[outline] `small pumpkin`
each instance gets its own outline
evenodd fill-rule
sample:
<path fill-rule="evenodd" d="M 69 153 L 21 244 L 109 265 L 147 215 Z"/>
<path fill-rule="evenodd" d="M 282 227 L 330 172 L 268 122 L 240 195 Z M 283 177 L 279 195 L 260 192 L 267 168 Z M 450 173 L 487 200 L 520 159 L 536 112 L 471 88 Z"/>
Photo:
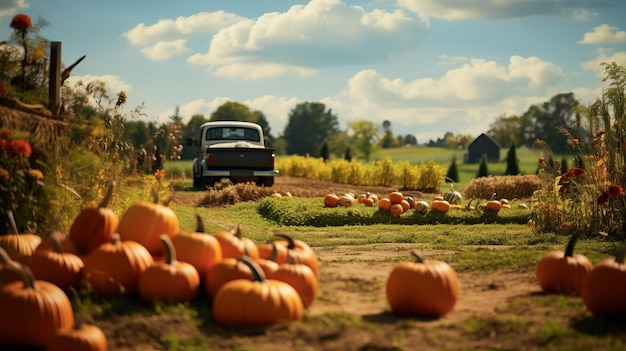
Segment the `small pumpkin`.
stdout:
<path fill-rule="evenodd" d="M 404 211 L 404 209 L 403 205 L 399 203 L 396 203 L 391 205 L 389 211 L 394 217 L 398 217 L 402 215 Z"/>
<path fill-rule="evenodd" d="M 72 328 L 56 330 L 58 331 L 53 334 L 48 343 L 46 351 L 66 351 L 70 350 L 75 351 L 108 351 L 108 341 L 106 336 L 102 330 L 96 325 L 87 323 L 78 323 Z"/>
<path fill-rule="evenodd" d="M 138 201 L 125 210 L 120 220 L 117 231 L 122 241 L 133 241 L 142 245 L 156 258 L 161 258 L 164 254 L 164 248 L 160 240 L 160 234 L 166 234 L 171 237 L 177 235 L 180 231 L 178 218 L 173 210 L 169 207 L 162 204 L 145 201 Z"/>
<path fill-rule="evenodd" d="M 66 294 L 57 286 L 49 282 L 36 280 L 30 269 L 24 265 L 11 266 L 21 275 L 21 280 L 0 286 L 0 345 L 9 345 L 23 347 L 32 347 L 45 348 L 52 336 L 59 330 L 72 328 L 74 324 L 74 315 L 71 303 Z"/>
<path fill-rule="evenodd" d="M 0 248 L 3 248 L 11 259 L 19 261 L 28 257 L 31 256 L 41 242 L 41 237 L 35 234 L 28 233 L 22 234 L 18 233 L 17 225 L 12 210 L 7 210 L 7 218 L 9 222 L 12 233 L 10 234 L 0 235 Z"/>
<path fill-rule="evenodd" d="M 116 231 L 119 223 L 119 219 L 116 213 L 109 208 L 109 204 L 113 195 L 114 182 L 110 181 L 108 185 L 104 196 L 101 202 L 97 205 L 90 205 L 84 208 L 73 220 L 69 231 L 69 236 L 77 248 L 80 254 L 86 254 L 92 251 L 100 245 L 110 241 L 112 236 Z"/>
<path fill-rule="evenodd" d="M 584 283 L 582 293 L 582 298 L 588 311 L 597 316 L 608 317 L 623 317 L 626 313 L 626 273 L 626 244 L 617 253 L 614 257 L 606 258 L 595 264 L 593 268 L 589 273 Z"/>
<path fill-rule="evenodd" d="M 501 210 L 502 206 L 501 202 L 500 201 L 495 199 L 496 195 L 496 193 L 494 193 L 491 200 L 487 201 L 486 206 L 487 209 L 494 212 L 498 212 Z"/>
<path fill-rule="evenodd" d="M 196 213 L 196 228 L 194 232 L 181 231 L 179 234 L 172 237 L 171 241 L 177 249 L 177 256 L 180 261 L 187 262 L 195 267 L 200 277 L 204 277 L 207 271 L 218 262 L 222 260 L 222 250 L 219 242 L 215 237 L 204 232 L 204 225 L 200 216 Z"/>
<path fill-rule="evenodd" d="M 422 200 L 418 200 L 420 201 L 416 201 L 415 206 L 415 211 L 420 214 L 422 215 L 426 215 L 428 213 L 430 206 L 427 201 Z"/>
<path fill-rule="evenodd" d="M 117 233 L 112 236 L 111 242 L 103 244 L 84 257 L 83 280 L 93 292 L 102 297 L 124 296 L 133 296 L 137 291 L 139 278 L 144 271 L 154 263 L 153 258 L 150 253 L 145 247 L 138 243 L 133 241 L 122 241 Z"/>
<path fill-rule="evenodd" d="M 325 195 L 324 199 L 324 203 L 325 207 L 332 207 L 330 208 L 338 207 L 339 205 L 339 197 L 338 195 L 334 193 L 330 193 L 330 194 Z"/>
<path fill-rule="evenodd" d="M 349 207 L 350 206 L 356 201 L 354 197 L 352 195 L 348 194 L 345 194 L 339 197 L 339 206 L 345 207 Z"/>
<path fill-rule="evenodd" d="M 403 199 L 404 201 L 404 196 L 401 192 L 396 190 L 396 191 L 391 192 L 388 197 L 392 204 L 399 204 Z"/>
<path fill-rule="evenodd" d="M 250 256 L 254 259 L 259 258 L 259 253 L 256 244 L 250 239 L 243 236 L 240 225 L 237 225 L 232 231 L 228 232 L 223 231 L 212 234 L 216 238 L 220 245 L 222 253 L 222 258 L 237 258 L 244 255 Z"/>
<path fill-rule="evenodd" d="M 434 260 L 427 260 L 414 250 L 410 254 L 415 258 L 416 262 L 401 262 L 394 267 L 388 277 L 386 284 L 386 296 L 389 304 L 394 313 L 405 316 L 438 317 L 444 316 L 453 309 L 458 299 L 459 290 L 457 277 L 455 271 L 445 262 Z"/>
<path fill-rule="evenodd" d="M 583 255 L 578 254 L 574 254 L 574 247 L 580 234 L 574 234 L 568 242 L 565 251 L 552 251 L 545 254 L 539 262 L 536 268 L 536 275 L 537 281 L 544 292 L 551 293 L 574 293 L 579 294 L 582 292 L 583 284 L 593 266 L 590 260 Z"/>
<path fill-rule="evenodd" d="M 194 266 L 186 262 L 176 260 L 176 249 L 173 244 L 168 235 L 161 235 L 161 240 L 165 248 L 166 255 L 164 261 L 155 263 L 149 267 L 140 275 L 138 285 L 138 291 L 141 298 L 145 301 L 152 302 L 156 301 L 179 302 L 186 302 L 190 301 L 196 297 L 198 293 L 200 284 L 200 276 Z"/>
<path fill-rule="evenodd" d="M 296 321 L 302 318 L 303 312 L 303 307 L 301 299 L 296 290 L 291 286 L 284 282 L 266 278 L 258 264 L 248 257 L 241 257 L 241 261 L 248 266 L 252 274 L 253 279 L 236 279 L 225 284 L 216 294 L 213 305 L 213 315 L 215 322 L 219 325 L 227 327 L 256 327 Z"/>
<path fill-rule="evenodd" d="M 446 213 L 451 209 L 451 205 L 448 201 L 436 199 L 432 201 L 431 208 L 437 212 L 440 213 Z"/>
<path fill-rule="evenodd" d="M 47 281 L 56 285 L 65 291 L 68 291 L 72 288 L 78 288 L 81 281 L 84 262 L 80 257 L 73 253 L 64 252 L 62 244 L 56 232 L 53 232 L 48 236 L 53 248 L 49 250 L 37 249 L 28 259 L 26 263 L 32 271 L 37 279 Z"/>
<path fill-rule="evenodd" d="M 381 198 L 378 202 L 378 206 L 379 210 L 388 211 L 389 211 L 390 208 L 392 204 L 389 198 L 385 197 L 383 198 Z"/>
<path fill-rule="evenodd" d="M 455 190 L 453 184 L 451 184 L 451 188 L 450 191 L 449 191 L 444 194 L 444 200 L 448 201 L 451 205 L 455 205 L 461 203 L 462 199 L 462 197 L 461 193 Z"/>

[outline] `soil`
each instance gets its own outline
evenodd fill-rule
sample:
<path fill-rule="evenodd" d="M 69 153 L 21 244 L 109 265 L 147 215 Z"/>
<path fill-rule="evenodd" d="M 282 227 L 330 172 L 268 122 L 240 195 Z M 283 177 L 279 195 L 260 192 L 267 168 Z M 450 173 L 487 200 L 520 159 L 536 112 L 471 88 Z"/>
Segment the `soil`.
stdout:
<path fill-rule="evenodd" d="M 514 269 L 486 272 L 457 272 L 460 285 L 460 294 L 454 310 L 442 318 L 430 319 L 398 317 L 391 313 L 385 297 L 385 281 L 394 264 L 388 260 L 404 250 L 403 243 L 314 248 L 320 260 L 319 296 L 300 322 L 263 328 L 225 329 L 212 324 L 209 316 L 194 316 L 170 311 L 159 313 L 148 311 L 126 315 L 118 314 L 94 321 L 105 331 L 111 350 L 263 350 L 271 351 L 298 350 L 538 350 L 548 346 L 558 349 L 562 341 L 558 331 L 570 326 L 592 329 L 593 325 L 577 297 L 558 297 L 542 294 L 536 283 L 534 271 Z M 395 189 L 348 186 L 296 178 L 280 177 L 274 188 L 293 193 L 309 192 L 324 194 L 330 192 L 368 191 L 384 194 Z M 621 345 L 626 344 L 625 332 L 620 332 Z M 599 342 L 592 344 L 593 348 L 604 345 Z M 406 244 L 406 253 L 411 248 Z"/>

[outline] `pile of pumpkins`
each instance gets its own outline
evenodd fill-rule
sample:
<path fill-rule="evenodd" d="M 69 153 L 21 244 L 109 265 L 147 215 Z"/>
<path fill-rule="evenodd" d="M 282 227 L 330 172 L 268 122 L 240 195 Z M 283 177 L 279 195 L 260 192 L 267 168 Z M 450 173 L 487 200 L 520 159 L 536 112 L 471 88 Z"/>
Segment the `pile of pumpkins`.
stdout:
<path fill-rule="evenodd" d="M 342 195 L 339 195 L 335 193 L 330 193 L 324 196 L 323 201 L 325 207 L 335 208 L 336 207 L 349 207 L 356 203 L 362 204 L 368 207 L 372 207 L 380 201 L 377 195 L 369 192 L 357 195 L 351 192 L 349 192 Z"/>
<path fill-rule="evenodd" d="M 19 234 L 13 220 L 13 234 L 0 235 L 0 344 L 61 350 L 82 350 L 68 342 L 82 343 L 85 338 L 98 338 L 92 350 L 107 350 L 107 339 L 98 327 L 91 324 L 77 323 L 68 294 L 79 287 L 86 287 L 97 296 L 107 298 L 123 296 L 137 297 L 144 301 L 188 302 L 205 293 L 213 301 L 213 318 L 217 324 L 230 327 L 245 326 L 261 326 L 298 320 L 313 303 L 318 295 L 318 258 L 307 244 L 284 233 L 277 233 L 270 243 L 257 244 L 242 235 L 240 228 L 208 234 L 204 232 L 201 218 L 197 216 L 197 229 L 192 232 L 180 230 L 177 215 L 166 205 L 144 201 L 133 203 L 119 218 L 108 206 L 112 191 L 111 185 L 102 202 L 86 207 L 74 218 L 68 233 L 54 232 L 44 238 L 34 234 Z"/>

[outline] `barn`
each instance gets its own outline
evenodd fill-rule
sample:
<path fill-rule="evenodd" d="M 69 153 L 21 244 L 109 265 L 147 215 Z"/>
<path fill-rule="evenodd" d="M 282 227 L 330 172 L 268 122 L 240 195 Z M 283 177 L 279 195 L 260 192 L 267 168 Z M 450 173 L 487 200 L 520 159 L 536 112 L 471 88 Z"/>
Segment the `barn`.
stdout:
<path fill-rule="evenodd" d="M 466 163 L 479 163 L 482 156 L 484 153 L 487 157 L 488 161 L 493 162 L 499 162 L 500 156 L 501 147 L 498 142 L 493 139 L 486 134 L 482 133 L 467 147 L 467 153 L 465 159 Z"/>

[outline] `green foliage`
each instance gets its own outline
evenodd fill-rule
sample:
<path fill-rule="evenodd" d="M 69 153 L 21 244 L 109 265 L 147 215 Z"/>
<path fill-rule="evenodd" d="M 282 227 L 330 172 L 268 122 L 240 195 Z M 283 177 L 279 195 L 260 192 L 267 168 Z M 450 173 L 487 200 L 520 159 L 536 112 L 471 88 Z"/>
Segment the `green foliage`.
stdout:
<path fill-rule="evenodd" d="M 520 173 L 518 161 L 516 153 L 516 147 L 514 142 L 509 149 L 506 160 L 507 166 L 504 175 L 517 175 Z"/>
<path fill-rule="evenodd" d="M 447 182 L 459 183 L 459 175 L 456 163 L 456 156 L 453 156 L 452 160 L 447 172 L 445 180 Z"/>
<path fill-rule="evenodd" d="M 328 142 L 324 142 L 319 152 L 320 156 L 324 161 L 324 162 L 328 161 L 330 157 L 329 152 Z"/>
<path fill-rule="evenodd" d="M 283 135 L 287 145 L 286 150 L 287 154 L 294 154 L 303 156 L 308 155 L 317 156 L 323 142 L 333 135 L 339 132 L 337 115 L 332 114 L 331 109 L 327 110 L 323 103 L 315 102 L 307 102 L 298 104 L 295 108 L 291 110 Z"/>
<path fill-rule="evenodd" d="M 482 154 L 480 162 L 478 172 L 476 176 L 477 178 L 486 177 L 489 175 L 488 170 L 487 160 L 487 156 L 484 154 Z"/>

